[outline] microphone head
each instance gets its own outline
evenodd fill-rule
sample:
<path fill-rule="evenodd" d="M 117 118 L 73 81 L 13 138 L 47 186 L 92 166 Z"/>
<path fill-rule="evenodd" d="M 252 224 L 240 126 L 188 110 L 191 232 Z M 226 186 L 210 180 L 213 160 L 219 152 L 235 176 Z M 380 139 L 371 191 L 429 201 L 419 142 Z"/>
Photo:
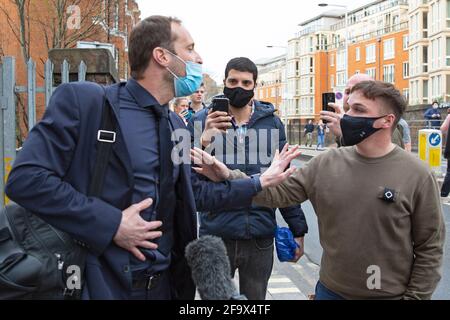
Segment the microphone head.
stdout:
<path fill-rule="evenodd" d="M 231 278 L 231 270 L 225 246 L 221 238 L 213 236 L 203 236 L 189 244 L 186 248 L 185 256 L 192 272 L 192 277 L 202 300 L 229 300 L 236 295 L 236 289 Z"/>

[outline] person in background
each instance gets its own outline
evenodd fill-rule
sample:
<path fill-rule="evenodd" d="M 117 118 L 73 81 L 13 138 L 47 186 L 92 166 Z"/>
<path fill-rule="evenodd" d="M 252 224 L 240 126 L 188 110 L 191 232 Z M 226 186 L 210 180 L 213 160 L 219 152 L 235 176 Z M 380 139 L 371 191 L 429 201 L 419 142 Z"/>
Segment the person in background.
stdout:
<path fill-rule="evenodd" d="M 216 159 L 222 159 L 228 168 L 241 170 L 250 176 L 264 172 L 276 153 L 275 149 L 281 150 L 286 144 L 285 128 L 281 120 L 275 113 L 275 109 L 272 104 L 254 99 L 254 92 L 257 84 L 258 70 L 254 62 L 244 56 L 229 60 L 225 70 L 223 97 L 229 98 L 229 113 L 218 111 L 213 112 L 213 105 L 195 114 L 188 125 L 193 137 L 197 128 L 203 127 L 202 134 L 199 138 L 202 146 L 207 151 L 212 150 Z M 200 212 L 200 236 L 213 235 L 222 238 L 225 244 L 230 263 L 232 276 L 239 270 L 239 291 L 250 300 L 265 300 L 268 282 L 272 272 L 274 260 L 274 237 L 277 224 L 276 210 L 269 207 L 252 205 L 233 210 L 224 209 L 204 211 Z M 304 213 L 300 205 L 281 207 L 280 212 L 292 232 L 296 242 L 300 245 L 295 254 L 294 263 L 303 255 L 304 237 L 308 230 Z M 268 139 L 268 130 L 276 132 L 276 140 Z M 262 159 L 261 154 L 269 156 L 267 160 Z M 209 149 L 216 142 L 218 148 Z"/>
<path fill-rule="evenodd" d="M 204 104 L 204 99 L 206 92 L 205 88 L 204 83 L 202 83 L 199 89 L 196 91 L 190 96 L 189 109 L 190 110 L 192 114 L 194 114 L 206 107 L 205 102 Z"/>
<path fill-rule="evenodd" d="M 448 197 L 448 196 L 450 192 L 450 160 L 449 162 L 450 156 L 450 141 L 449 137 L 450 119 L 450 108 L 448 109 L 447 110 L 447 116 L 444 122 L 440 128 L 441 131 L 444 136 L 445 134 L 447 138 L 446 143 L 444 154 L 444 158 L 448 159 L 447 160 L 447 170 L 446 174 L 441 190 L 441 197 Z"/>
<path fill-rule="evenodd" d="M 326 125 L 322 122 L 324 121 L 320 120 L 317 127 L 318 137 L 318 141 L 316 150 L 319 150 L 320 148 L 324 148 L 324 144 L 326 129 Z"/>
<path fill-rule="evenodd" d="M 192 114 L 189 109 L 189 105 L 188 98 L 185 97 L 175 98 L 173 105 L 174 112 L 180 116 L 185 124 L 186 126 L 190 119 L 192 115 Z"/>
<path fill-rule="evenodd" d="M 305 146 L 308 146 L 309 143 L 309 147 L 312 147 L 312 135 L 314 131 L 315 127 L 312 120 L 309 120 L 307 125 L 306 125 L 304 130 L 306 137 L 306 141 Z"/>
<path fill-rule="evenodd" d="M 401 129 L 401 134 L 403 141 L 404 145 L 404 149 L 408 152 L 411 152 L 412 146 L 411 141 L 411 137 L 410 128 L 408 124 L 405 119 L 401 118 L 398 124 L 398 128 Z"/>
<path fill-rule="evenodd" d="M 441 115 L 438 108 L 439 108 L 439 104 L 437 101 L 433 101 L 432 105 L 424 114 L 424 118 L 429 121 L 427 121 L 427 127 L 435 129 L 439 128 L 440 125 Z"/>
<path fill-rule="evenodd" d="M 330 103 L 329 105 L 335 109 L 335 112 L 321 111 L 321 118 L 327 121 L 327 127 L 336 137 L 336 142 L 338 147 L 345 146 L 346 144 L 342 137 L 342 133 L 340 125 L 341 118 L 343 117 L 344 113 L 348 112 L 349 108 L 348 102 L 350 93 L 353 87 L 357 84 L 364 81 L 374 81 L 373 78 L 366 74 L 354 74 L 348 81 L 344 92 L 343 103 L 343 109 L 337 104 Z M 392 142 L 399 146 L 403 149 L 405 148 L 402 137 L 401 128 L 398 124 L 394 129 L 392 133 Z"/>

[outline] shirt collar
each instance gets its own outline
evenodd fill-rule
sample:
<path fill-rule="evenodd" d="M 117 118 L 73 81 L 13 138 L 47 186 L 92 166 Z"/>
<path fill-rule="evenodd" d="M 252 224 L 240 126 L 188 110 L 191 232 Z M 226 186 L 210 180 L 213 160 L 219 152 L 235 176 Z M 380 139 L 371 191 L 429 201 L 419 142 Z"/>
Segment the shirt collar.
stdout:
<path fill-rule="evenodd" d="M 255 111 L 255 103 L 253 99 L 251 107 L 252 109 L 249 119 L 250 120 L 246 122 L 242 124 L 241 123 L 241 127 L 246 126 L 249 124 L 252 117 Z M 236 127 L 240 127 L 237 124 L 235 119 L 233 115 L 231 120 L 233 124 Z"/>
<path fill-rule="evenodd" d="M 150 106 L 159 105 L 160 105 L 158 101 L 143 87 L 134 79 L 130 78 L 127 82 L 126 87 L 129 92 L 135 100 L 140 107 L 145 108 Z"/>

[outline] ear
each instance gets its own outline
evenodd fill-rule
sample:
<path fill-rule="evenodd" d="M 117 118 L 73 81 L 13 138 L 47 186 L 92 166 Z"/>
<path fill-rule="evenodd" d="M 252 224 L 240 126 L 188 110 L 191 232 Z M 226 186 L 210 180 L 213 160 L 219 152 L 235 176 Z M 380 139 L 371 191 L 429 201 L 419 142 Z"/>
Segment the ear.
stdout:
<path fill-rule="evenodd" d="M 390 114 L 388 115 L 382 119 L 379 120 L 383 122 L 382 123 L 381 127 L 382 129 L 389 128 L 393 128 L 395 122 L 395 118 L 396 118 L 394 114 Z"/>
<path fill-rule="evenodd" d="M 166 52 L 163 48 L 159 47 L 157 47 L 153 50 L 152 55 L 152 57 L 155 61 L 157 63 L 163 67 L 167 67 L 169 64 L 169 60 L 167 56 Z"/>

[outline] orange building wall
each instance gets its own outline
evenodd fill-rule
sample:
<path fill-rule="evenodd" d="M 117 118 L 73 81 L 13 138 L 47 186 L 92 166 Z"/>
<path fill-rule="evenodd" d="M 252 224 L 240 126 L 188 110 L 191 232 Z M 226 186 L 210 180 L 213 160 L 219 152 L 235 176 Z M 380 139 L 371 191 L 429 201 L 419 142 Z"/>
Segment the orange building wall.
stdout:
<path fill-rule="evenodd" d="M 320 117 L 320 112 L 322 109 L 322 93 L 329 91 L 329 79 L 331 74 L 330 71 L 328 59 L 329 59 L 329 53 L 325 52 L 317 52 L 315 55 L 315 113 L 315 117 L 317 121 Z"/>
<path fill-rule="evenodd" d="M 349 45 L 349 77 L 355 74 L 358 69 L 361 73 L 365 73 L 368 68 L 376 67 L 376 80 L 383 80 L 383 67 L 386 65 L 395 64 L 395 76 L 394 83 L 397 88 L 401 91 L 409 88 L 409 83 L 408 79 L 403 79 L 403 62 L 409 62 L 409 55 L 408 50 L 403 50 L 403 35 L 408 34 L 408 29 L 400 32 L 388 34 L 381 37 L 380 41 L 373 39 L 355 44 Z M 395 46 L 395 54 L 394 59 L 384 60 L 384 50 L 383 46 L 384 40 L 394 38 Z M 366 46 L 375 43 L 375 53 L 376 59 L 375 63 L 366 64 Z M 360 46 L 360 61 L 356 61 L 356 48 Z"/>

